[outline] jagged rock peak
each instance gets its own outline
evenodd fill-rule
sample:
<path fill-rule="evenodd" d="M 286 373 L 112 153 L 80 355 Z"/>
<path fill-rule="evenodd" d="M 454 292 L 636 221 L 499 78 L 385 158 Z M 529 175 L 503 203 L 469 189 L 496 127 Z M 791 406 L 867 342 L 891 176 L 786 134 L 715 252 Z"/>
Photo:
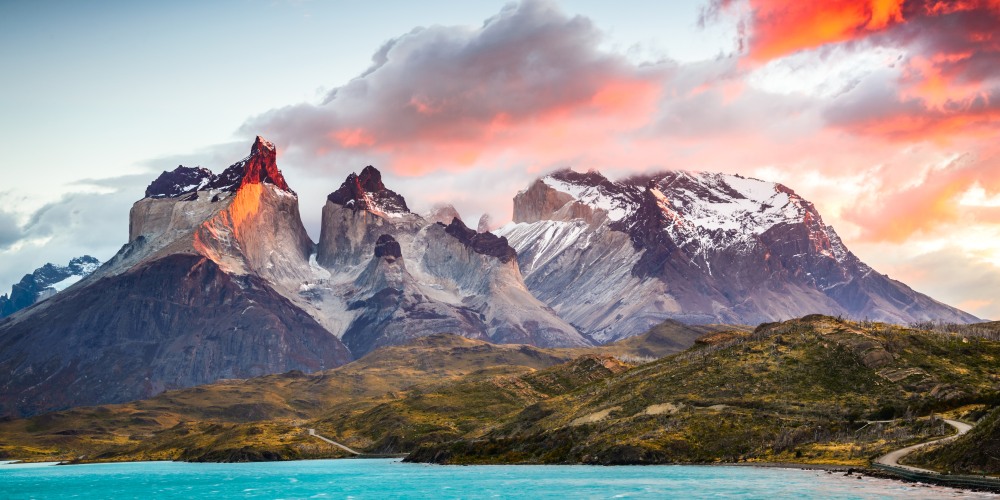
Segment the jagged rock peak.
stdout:
<path fill-rule="evenodd" d="M 488 213 L 484 213 L 480 218 L 477 227 L 477 232 L 483 233 L 490 232 L 491 221 L 491 217 Z"/>
<path fill-rule="evenodd" d="M 258 135 L 255 140 L 254 144 L 252 146 L 251 151 L 251 155 L 269 153 L 275 156 L 276 152 L 276 146 L 271 142 Z"/>
<path fill-rule="evenodd" d="M 377 258 L 385 258 L 387 262 L 392 262 L 402 257 L 400 244 L 390 235 L 384 234 L 377 239 L 374 251 L 374 256 Z"/>
<path fill-rule="evenodd" d="M 287 184 L 276 164 L 276 147 L 270 142 L 257 135 L 249 156 L 232 165 L 218 175 L 203 167 L 189 167 L 179 166 L 171 172 L 165 171 L 146 188 L 145 198 L 174 198 L 193 194 L 204 189 L 234 192 L 245 184 L 268 183 L 288 192 L 294 193 Z"/>
<path fill-rule="evenodd" d="M 499 237 L 489 232 L 480 233 L 468 227 L 459 218 L 454 218 L 450 224 L 445 227 L 445 232 L 459 240 L 467 247 L 480 254 L 498 258 L 502 263 L 507 263 L 517 258 L 517 254 L 513 247 L 508 244 L 508 240 L 504 237 Z"/>
<path fill-rule="evenodd" d="M 225 191 L 234 192 L 244 185 L 269 183 L 285 191 L 293 193 L 276 164 L 276 149 L 274 145 L 258 135 L 251 149 L 251 154 L 246 158 L 230 166 L 209 184 L 209 188 Z"/>
<path fill-rule="evenodd" d="M 95 270 L 100 266 L 101 262 L 97 259 L 89 255 L 84 255 L 70 260 L 68 267 L 71 272 L 78 274 L 82 273 L 89 274 Z"/>
<path fill-rule="evenodd" d="M 611 188 L 615 188 L 615 183 L 596 170 L 591 170 L 585 173 L 580 173 L 568 168 L 564 169 L 558 170 L 550 174 L 548 177 L 558 180 L 575 184 L 595 187 L 599 186 L 603 186 Z"/>
<path fill-rule="evenodd" d="M 409 213 L 404 197 L 385 187 L 382 180 L 380 171 L 369 165 L 362 170 L 360 174 L 351 173 L 340 187 L 327 197 L 330 202 L 358 211 L 363 210 L 378 214 Z"/>
<path fill-rule="evenodd" d="M 208 185 L 215 177 L 211 171 L 202 167 L 187 167 L 180 165 L 172 171 L 164 171 L 146 188 L 145 197 L 150 198 L 176 197 L 186 193 L 197 191 Z"/>

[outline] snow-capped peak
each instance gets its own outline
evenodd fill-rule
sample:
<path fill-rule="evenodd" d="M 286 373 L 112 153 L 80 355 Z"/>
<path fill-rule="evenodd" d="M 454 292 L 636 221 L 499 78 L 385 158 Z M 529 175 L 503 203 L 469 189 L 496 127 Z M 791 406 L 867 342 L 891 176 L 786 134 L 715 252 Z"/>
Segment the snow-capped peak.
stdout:
<path fill-rule="evenodd" d="M 705 231 L 720 231 L 742 239 L 761 234 L 777 224 L 785 222 L 792 223 L 801 222 L 805 214 L 801 199 L 790 190 L 778 184 L 735 175 L 712 173 L 693 173 L 680 171 L 663 174 L 656 182 L 656 186 L 668 200 L 671 208 L 693 226 Z"/>
<path fill-rule="evenodd" d="M 810 204 L 786 187 L 780 184 L 732 174 L 680 171 L 669 171 L 649 176 L 641 176 L 613 182 L 596 172 L 580 173 L 564 170 L 542 178 L 541 182 L 556 191 L 567 194 L 577 201 L 607 213 L 609 222 L 627 226 L 632 225 L 641 204 L 649 200 L 656 204 L 656 212 L 663 213 L 664 228 L 680 246 L 696 243 L 701 251 L 746 244 L 778 224 L 798 224 L 814 220 L 818 222 L 816 230 L 824 233 L 816 237 L 828 239 L 827 230 Z M 831 256 L 839 259 L 840 252 L 832 252 Z"/>
<path fill-rule="evenodd" d="M 634 196 L 628 196 L 626 192 L 632 190 L 630 186 L 612 182 L 599 173 L 592 171 L 585 174 L 581 174 L 570 170 L 565 170 L 548 175 L 540 180 L 557 191 L 568 194 L 577 200 L 589 206 L 605 211 L 610 221 L 614 222 L 622 220 L 634 210 Z"/>

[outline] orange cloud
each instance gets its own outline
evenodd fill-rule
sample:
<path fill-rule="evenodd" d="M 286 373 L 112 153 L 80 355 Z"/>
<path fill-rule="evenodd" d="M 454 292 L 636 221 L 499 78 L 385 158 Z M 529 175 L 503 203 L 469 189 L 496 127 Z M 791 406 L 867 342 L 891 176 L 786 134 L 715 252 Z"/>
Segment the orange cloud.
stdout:
<path fill-rule="evenodd" d="M 990 197 L 1000 192 L 1000 167 L 997 147 L 975 156 L 967 155 L 960 157 L 941 167 L 930 167 L 925 176 L 915 175 L 895 181 L 884 179 L 865 196 L 844 211 L 843 216 L 858 225 L 862 229 L 861 239 L 865 241 L 883 241 L 901 243 L 919 233 L 930 233 L 942 225 L 964 220 L 970 222 L 978 218 L 983 222 L 996 222 L 989 219 L 994 215 L 988 208 L 963 206 L 959 201 L 974 187 L 979 187 Z M 900 187 L 895 183 L 904 183 L 907 187 Z"/>
<path fill-rule="evenodd" d="M 329 133 L 330 138 L 334 140 L 339 146 L 346 148 L 355 148 L 365 146 L 373 146 L 376 142 L 374 136 L 363 128 L 355 127 L 335 130 Z"/>
<path fill-rule="evenodd" d="M 927 140 L 946 142 L 953 137 L 969 134 L 992 133 L 1000 117 L 1000 33 L 1000 0 L 962 0 L 945 2 L 934 0 L 821 0 L 805 2 L 787 2 L 779 0 L 715 0 L 714 8 L 735 10 L 734 5 L 746 6 L 745 31 L 747 52 L 744 61 L 759 64 L 795 53 L 835 45 L 861 51 L 876 46 L 894 47 L 905 51 L 899 64 L 898 79 L 891 94 L 881 96 L 879 102 L 868 102 L 863 109 L 834 110 L 836 125 L 857 133 L 880 134 L 891 140 Z"/>
<path fill-rule="evenodd" d="M 749 48 L 749 56 L 756 61 L 766 61 L 802 50 L 816 48 L 827 44 L 848 41 L 868 35 L 904 21 L 903 12 L 903 0 L 831 0 L 796 2 L 789 2 L 782 0 L 751 0 L 751 30 Z"/>

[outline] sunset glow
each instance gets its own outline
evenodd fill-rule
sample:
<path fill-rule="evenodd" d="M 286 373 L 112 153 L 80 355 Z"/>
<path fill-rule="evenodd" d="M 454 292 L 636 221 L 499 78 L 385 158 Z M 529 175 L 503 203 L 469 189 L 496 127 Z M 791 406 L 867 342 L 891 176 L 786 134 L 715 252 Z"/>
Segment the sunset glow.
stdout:
<path fill-rule="evenodd" d="M 374 24 L 343 21 L 353 15 L 379 19 L 382 13 L 358 6 L 269 5 L 272 15 L 295 14 L 262 67 L 307 68 L 313 73 L 295 77 L 295 94 L 248 105 L 247 97 L 234 104 L 236 111 L 211 140 L 196 142 L 169 148 L 147 168 L 157 172 L 185 164 L 220 168 L 244 153 L 246 140 L 260 134 L 274 140 L 282 154 L 282 169 L 300 196 L 307 229 L 318 236 L 318 215 L 311 215 L 347 173 L 374 164 L 420 210 L 440 202 L 452 203 L 471 221 L 488 212 L 496 225 L 510 220 L 512 197 L 538 176 L 558 168 L 596 169 L 613 178 L 673 169 L 735 173 L 783 183 L 814 203 L 851 249 L 881 272 L 914 275 L 913 287 L 945 302 L 969 304 L 973 314 L 1000 319 L 1000 305 L 988 297 L 1000 284 L 1000 145 L 1000 0 L 828 0 L 801 2 L 770 0 L 697 0 L 691 3 L 631 4 L 616 8 L 542 0 L 462 6 L 398 7 L 419 18 L 370 34 Z M 0 217 L 0 242 L 11 233 L 5 256 L 27 262 L 38 241 L 51 241 L 53 232 L 40 205 Z M 310 44 L 293 37 L 298 29 L 340 38 Z M 253 212 L 250 197 L 233 214 L 234 229 Z M 217 100 L 229 92 L 235 78 L 232 69 L 221 76 Z M 194 112 L 157 118 L 154 122 L 187 123 Z M 38 163 L 75 165 L 77 158 L 46 158 Z M 142 187 L 115 199 L 127 209 Z M 110 142 L 103 138 L 65 148 L 70 151 Z M 913 274 L 917 267 L 946 269 L 948 273 Z M 36 145 L 18 160 L 50 152 Z M 87 184 L 90 193 L 125 190 Z M 966 285 L 944 285 L 941 275 Z M 80 183 L 101 175 L 79 174 Z M 648 17 L 623 14 L 649 10 Z M 77 130 L 59 136 L 76 140 Z M 271 20 L 255 20 L 264 30 Z"/>

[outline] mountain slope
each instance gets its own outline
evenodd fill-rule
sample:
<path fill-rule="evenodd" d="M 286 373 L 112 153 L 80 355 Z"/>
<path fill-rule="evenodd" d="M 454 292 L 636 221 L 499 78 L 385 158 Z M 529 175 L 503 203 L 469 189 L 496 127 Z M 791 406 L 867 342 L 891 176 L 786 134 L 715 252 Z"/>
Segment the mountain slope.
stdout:
<path fill-rule="evenodd" d="M 126 459 L 195 459 L 205 453 L 240 447 L 240 431 L 254 428 L 289 427 L 297 429 L 296 447 L 315 441 L 307 437 L 301 419 L 359 413 L 421 387 L 432 387 L 478 373 L 522 373 L 551 366 L 571 359 L 576 353 L 564 350 L 542 349 L 524 345 L 497 345 L 450 335 L 433 335 L 419 338 L 406 345 L 381 348 L 356 361 L 340 367 L 312 374 L 295 371 L 243 380 L 227 380 L 192 388 L 167 391 L 150 399 L 116 405 L 82 408 L 50 413 L 27 419 L 0 422 L 0 457 L 42 457 L 64 459 L 87 455 L 105 460 Z M 270 443 L 268 450 L 289 458 L 302 458 L 286 450 L 282 444 Z M 141 441 L 129 440 L 134 435 L 145 436 Z"/>
<path fill-rule="evenodd" d="M 10 295 L 0 295 L 0 318 L 8 316 L 35 303 L 50 297 L 86 277 L 100 266 L 100 261 L 88 255 L 69 260 L 68 266 L 59 266 L 49 263 L 24 276 L 18 283 L 13 286 Z"/>
<path fill-rule="evenodd" d="M 441 425 L 453 417 L 469 424 L 469 415 L 489 416 L 480 425 L 521 409 L 514 402 L 526 397 L 535 403 L 540 394 L 562 392 L 574 380 L 595 374 L 542 375 L 529 379 L 536 389 L 526 393 L 509 383 L 476 398 L 492 397 L 490 404 L 481 405 L 455 398 L 446 409 L 421 404 L 421 394 L 455 383 L 465 384 L 474 395 L 482 387 L 497 387 L 493 381 L 530 374 L 581 357 L 645 358 L 657 352 L 676 352 L 673 339 L 684 339 L 691 329 L 683 325 L 667 324 L 618 344 L 595 347 L 548 349 L 525 345 L 495 344 L 444 334 L 421 337 L 403 345 L 382 347 L 347 365 L 310 374 L 294 371 L 242 380 L 225 380 L 186 389 L 169 390 L 149 399 L 120 404 L 70 409 L 18 420 L 0 420 L 0 458 L 9 457 L 65 460 L 85 455 L 91 460 L 196 459 L 206 454 L 249 446 L 262 453 L 256 459 L 263 459 L 265 451 L 286 458 L 333 456 L 330 449 L 323 454 L 308 445 L 316 440 L 300 439 L 308 426 L 349 441 L 350 445 L 369 450 L 392 443 L 409 443 L 406 449 L 433 438 L 418 435 L 415 440 L 397 440 L 401 428 L 392 422 L 438 421 L 438 429 L 454 429 L 451 424 Z M 727 326 L 696 327 L 706 332 L 727 331 Z M 298 430 L 292 435 L 274 435 L 280 430 Z M 456 398 L 464 391 L 449 392 Z M 213 455 L 217 461 L 227 457 Z M 446 434 L 459 437 L 451 430 Z"/>
<path fill-rule="evenodd" d="M 207 170 L 180 168 L 163 174 L 147 188 L 146 197 L 134 204 L 130 219 L 130 240 L 115 257 L 71 289 L 0 322 L 0 369 L 9 374 L 0 391 L 0 415 L 27 415 L 74 406 L 118 402 L 152 396 L 166 389 L 186 387 L 225 378 L 254 376 L 291 370 L 315 371 L 349 362 L 351 354 L 340 341 L 287 298 L 287 288 L 312 275 L 308 261 L 312 246 L 298 216 L 297 197 L 289 190 L 275 164 L 274 146 L 258 137 L 249 156 L 216 176 Z"/>
<path fill-rule="evenodd" d="M 536 181 L 514 198 L 514 222 L 496 231 L 514 246 L 529 289 L 567 320 L 598 341 L 605 342 L 641 332 L 669 317 L 689 323 L 729 323 L 752 324 L 818 313 L 903 323 L 928 320 L 966 323 L 978 320 L 973 316 L 940 303 L 874 271 L 848 250 L 832 228 L 825 225 L 813 205 L 782 185 L 731 175 L 675 171 L 613 182 L 595 172 L 560 171 Z"/>

